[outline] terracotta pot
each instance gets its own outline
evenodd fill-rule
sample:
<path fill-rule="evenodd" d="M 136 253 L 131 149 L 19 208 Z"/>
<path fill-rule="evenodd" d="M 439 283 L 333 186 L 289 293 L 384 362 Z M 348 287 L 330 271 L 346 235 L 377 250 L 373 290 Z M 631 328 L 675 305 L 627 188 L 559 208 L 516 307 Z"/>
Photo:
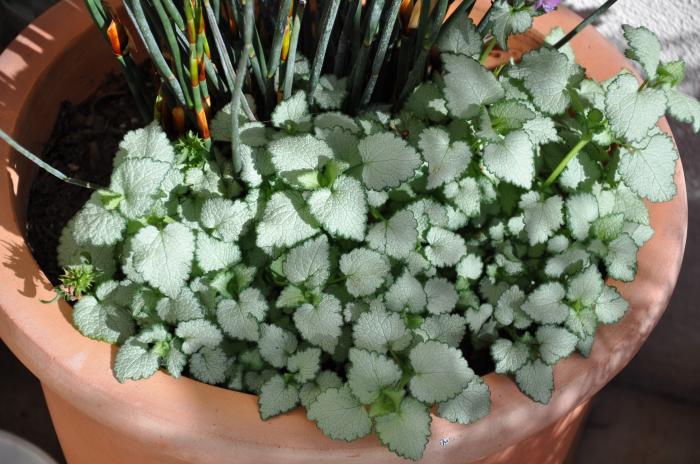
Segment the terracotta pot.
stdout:
<path fill-rule="evenodd" d="M 161 371 L 148 380 L 118 384 L 110 368 L 116 350 L 108 344 L 87 340 L 71 324 L 71 307 L 63 302 L 44 306 L 38 300 L 52 298 L 51 286 L 36 264 L 24 240 L 25 206 L 34 168 L 2 144 L 0 148 L 0 258 L 0 336 L 25 365 L 41 380 L 57 433 L 67 459 L 71 464 L 118 463 L 160 464 L 181 463 L 389 463 L 402 461 L 382 447 L 374 435 L 352 443 L 336 442 L 325 437 L 300 409 L 263 423 L 258 414 L 255 396 L 214 387 L 186 378 L 176 380 Z M 582 419 L 588 400 L 630 361 L 664 312 L 675 284 L 683 256 L 687 227 L 687 201 L 681 162 L 677 166 L 678 195 L 669 203 L 649 205 L 655 236 L 640 251 L 638 276 L 634 282 L 616 285 L 632 307 L 620 323 L 600 329 L 589 359 L 574 356 L 557 364 L 554 370 L 555 392 L 547 407 L 533 402 L 520 393 L 509 378 L 493 374 L 486 376 L 493 402 L 491 415 L 471 426 L 455 425 L 436 417 L 432 421 L 432 434 L 423 463 L 498 463 L 507 462 L 554 463 L 563 461 Z M 50 134 L 60 100 L 80 101 L 92 92 L 112 61 L 110 53 L 76 0 L 63 0 L 33 24 L 0 56 L 0 127 L 37 152 Z M 590 27 L 572 41 L 580 61 L 596 80 L 606 79 L 628 64 L 621 53 Z M 568 31 L 580 20 L 573 12 L 562 10 L 538 19 L 526 43 L 538 42 L 556 23 Z M 663 121 L 660 126 L 669 133 L 668 125 Z"/>

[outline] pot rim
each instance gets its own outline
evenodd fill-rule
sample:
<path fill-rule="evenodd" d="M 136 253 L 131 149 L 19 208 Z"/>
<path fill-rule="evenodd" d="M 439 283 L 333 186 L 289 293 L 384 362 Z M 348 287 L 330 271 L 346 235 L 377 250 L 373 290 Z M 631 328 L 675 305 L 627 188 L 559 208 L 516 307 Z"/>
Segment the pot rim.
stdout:
<path fill-rule="evenodd" d="M 114 427 L 130 428 L 135 440 L 173 444 L 182 448 L 179 452 L 186 456 L 195 432 L 208 438 L 197 444 L 224 451 L 233 441 L 239 446 L 256 447 L 280 456 L 291 450 L 323 452 L 328 460 L 361 452 L 360 461 L 403 462 L 381 447 L 375 434 L 351 443 L 334 441 L 324 436 L 299 408 L 287 414 L 264 422 L 259 418 L 255 396 L 212 386 L 187 378 L 175 379 L 160 370 L 148 380 L 118 384 L 111 371 L 115 349 L 110 345 L 83 337 L 70 323 L 71 306 L 63 301 L 45 305 L 38 300 L 52 298 L 52 287 L 36 263 L 23 238 L 23 204 L 18 197 L 17 187 L 22 171 L 11 163 L 11 151 L 4 143 L 0 147 L 0 176 L 8 182 L 0 182 L 0 211 L 7 211 L 0 220 L 0 277 L 0 337 L 48 389 L 62 396 L 80 411 Z M 554 368 L 555 390 L 547 407 L 526 398 L 508 377 L 492 373 L 484 377 L 491 391 L 492 408 L 489 416 L 468 426 L 452 424 L 433 415 L 432 434 L 423 459 L 427 462 L 450 462 L 445 456 L 476 459 L 504 449 L 546 428 L 595 394 L 621 370 L 637 352 L 665 310 L 678 277 L 687 235 L 687 197 L 680 158 L 676 170 L 678 193 L 671 202 L 648 205 L 655 236 L 640 250 L 638 275 L 633 283 L 614 283 L 631 305 L 627 315 L 615 325 L 599 327 L 589 359 L 575 355 L 559 362 Z M 68 47 L 75 47 L 95 26 L 74 0 L 62 0 L 29 26 L 0 56 L 0 126 L 12 136 L 18 131 L 27 100 L 40 89 L 41 77 Z M 572 41 L 578 57 L 593 55 L 593 62 L 584 59 L 589 75 L 600 82 L 624 67 L 631 69 L 621 52 L 589 26 Z M 581 21 L 578 15 L 562 7 L 557 12 L 535 19 L 535 30 L 542 35 L 557 25 L 568 31 Z M 23 56 L 29 44 L 38 44 L 40 54 L 26 63 Z M 31 297 L 21 290 L 27 285 L 36 286 Z M 658 126 L 671 135 L 668 123 L 664 120 Z M 439 445 L 441 438 L 449 438 L 451 448 Z M 18 263 L 20 268 L 11 268 L 11 262 Z"/>

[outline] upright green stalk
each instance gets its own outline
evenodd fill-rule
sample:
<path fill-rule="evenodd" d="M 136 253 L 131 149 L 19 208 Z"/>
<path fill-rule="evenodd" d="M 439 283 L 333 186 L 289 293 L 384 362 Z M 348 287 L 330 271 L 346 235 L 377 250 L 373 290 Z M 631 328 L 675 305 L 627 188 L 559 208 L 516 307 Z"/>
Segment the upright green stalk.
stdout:
<path fill-rule="evenodd" d="M 400 105 L 413 91 L 423 78 L 426 68 L 427 61 L 431 50 L 439 35 L 447 9 L 447 0 L 439 0 L 433 11 L 430 23 L 427 28 L 426 33 L 426 38 L 423 42 L 422 48 L 409 74 L 405 85 L 395 106 Z"/>
<path fill-rule="evenodd" d="M 231 106 L 232 132 L 232 152 L 234 169 L 239 170 L 241 166 L 239 119 L 241 104 L 243 97 L 243 85 L 247 72 L 248 61 L 252 47 L 254 12 L 253 0 L 242 0 L 245 10 L 243 25 L 244 35 L 244 44 L 240 54 L 237 71 L 236 81 Z"/>
<path fill-rule="evenodd" d="M 184 6 L 188 43 L 189 41 L 189 64 L 190 80 L 197 122 L 200 134 L 205 140 L 209 140 L 209 132 L 206 117 L 203 106 L 199 83 L 199 69 L 197 55 L 197 45 L 196 12 L 199 0 L 195 0 L 195 5 L 192 4 L 192 0 L 183 0 Z"/>
<path fill-rule="evenodd" d="M 355 102 L 354 107 L 359 107 L 360 91 L 365 81 L 366 69 L 370 51 L 373 45 L 378 32 L 381 15 L 384 6 L 385 0 L 372 0 L 369 14 L 366 18 L 363 25 L 364 29 L 364 36 L 359 53 L 354 61 L 354 67 L 351 74 L 350 102 Z"/>
<path fill-rule="evenodd" d="M 228 53 L 228 49 L 225 45 L 220 30 L 216 24 L 216 20 L 214 12 L 210 4 L 209 0 L 204 0 L 204 8 L 214 40 L 214 44 L 220 59 L 228 87 L 233 95 L 235 86 L 236 75 Z M 255 117 L 246 99 L 243 104 L 243 109 L 250 120 L 255 120 Z M 186 2 L 190 0 L 185 0 Z"/>
<path fill-rule="evenodd" d="M 187 85 L 184 77 L 182 59 L 179 46 L 178 45 L 171 21 L 171 18 L 166 11 L 161 0 L 152 0 L 154 6 L 161 22 L 166 36 L 166 39 L 175 63 L 175 70 L 177 74 L 178 81 L 182 88 L 188 108 L 191 108 L 193 103 L 190 95 L 187 91 Z"/>
<path fill-rule="evenodd" d="M 132 0 L 133 9 L 131 11 L 125 1 L 125 7 L 128 13 L 133 14 L 133 18 L 143 41 L 146 49 L 151 57 L 156 68 L 166 81 L 176 99 L 178 104 L 184 107 L 188 104 L 185 99 L 183 90 L 162 54 L 145 16 L 141 1 L 143 0 Z"/>
<path fill-rule="evenodd" d="M 340 0 L 327 0 L 325 4 L 321 21 L 321 29 L 317 47 L 312 66 L 309 87 L 309 99 L 312 101 L 321 73 L 324 62 L 328 44 L 338 11 Z"/>
<path fill-rule="evenodd" d="M 185 24 L 182 16 L 173 2 L 173 0 L 163 0 L 164 7 L 167 11 L 169 16 L 175 23 L 180 30 L 185 30 Z"/>
<path fill-rule="evenodd" d="M 384 19 L 384 24 L 377 50 L 372 66 L 371 75 L 363 93 L 361 101 L 361 105 L 367 105 L 370 101 L 381 70 L 385 60 L 386 54 L 393 30 L 395 26 L 402 0 L 392 0 L 388 10 L 387 15 Z"/>
<path fill-rule="evenodd" d="M 362 7 L 361 0 L 352 0 L 352 3 L 348 2 L 348 5 L 340 36 L 336 52 L 334 68 L 334 74 L 337 76 L 342 76 L 346 74 L 348 58 L 347 58 L 353 33 L 353 20 Z"/>
<path fill-rule="evenodd" d="M 268 67 L 268 72 L 267 76 L 270 80 L 277 71 L 280 63 L 284 33 L 287 23 L 288 16 L 291 4 L 291 0 L 280 0 L 279 4 L 279 8 L 274 28 L 274 33 L 271 46 Z"/>
<path fill-rule="evenodd" d="M 148 99 L 146 89 L 138 75 L 136 65 L 133 61 L 130 56 L 123 54 L 123 48 L 120 42 L 119 35 L 116 23 L 108 18 L 108 14 L 99 0 L 85 0 L 86 7 L 91 15 L 95 24 L 102 33 L 104 37 L 111 45 L 115 56 L 121 68 L 140 115 L 144 123 L 152 121 L 152 114 L 147 103 Z"/>
<path fill-rule="evenodd" d="M 291 97 L 294 78 L 294 73 L 296 58 L 296 54 L 301 27 L 301 23 L 305 10 L 306 0 L 299 0 L 295 9 L 294 19 L 293 23 L 288 56 L 285 69 L 284 88 L 284 99 L 287 99 Z"/>
<path fill-rule="evenodd" d="M 582 21 L 571 31 L 565 36 L 561 39 L 553 46 L 555 49 L 559 49 L 566 44 L 582 30 L 597 19 L 601 15 L 606 12 L 609 8 L 617 2 L 617 0 L 609 0 L 602 5 Z"/>

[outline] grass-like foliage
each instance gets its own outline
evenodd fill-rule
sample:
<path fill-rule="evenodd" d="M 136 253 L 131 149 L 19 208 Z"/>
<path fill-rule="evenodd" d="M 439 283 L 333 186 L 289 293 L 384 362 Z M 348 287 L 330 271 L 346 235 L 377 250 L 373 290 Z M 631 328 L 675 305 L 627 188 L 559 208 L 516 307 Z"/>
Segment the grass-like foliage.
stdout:
<path fill-rule="evenodd" d="M 227 104 L 210 123 L 213 148 L 192 133 L 172 143 L 157 123 L 127 134 L 115 159 L 111 185 L 95 194 L 65 228 L 58 253 L 62 265 L 96 271 L 91 282 L 80 274 L 82 296 L 73 310 L 74 324 L 87 337 L 121 345 L 113 370 L 120 381 L 150 377 L 161 367 L 176 377 L 184 373 L 201 381 L 259 395 L 260 414 L 264 420 L 302 405 L 323 432 L 334 439 L 353 440 L 375 431 L 387 448 L 406 458 L 419 460 L 429 439 L 432 406 L 439 417 L 465 425 L 489 414 L 489 388 L 466 361 L 487 356 L 497 372 L 511 376 L 524 394 L 546 405 L 553 392 L 552 365 L 573 353 L 589 354 L 597 327 L 620 320 L 629 306 L 605 279 L 634 280 L 639 248 L 654 235 L 644 201 L 669 201 L 675 194 L 674 174 L 678 155 L 671 138 L 655 127 L 665 112 L 700 128 L 700 104 L 675 90 L 684 76 L 681 62 L 660 63 L 658 41 L 646 28 L 625 28 L 629 56 L 640 63 L 646 77 L 642 85 L 627 71 L 601 84 L 588 79 L 566 46 L 559 51 L 546 45 L 525 55 L 521 61 L 490 71 L 479 62 L 485 50 L 532 25 L 526 2 L 496 2 L 489 16 L 494 39 L 487 41 L 463 11 L 434 35 L 428 26 L 418 37 L 426 51 L 436 42 L 439 53 L 426 80 L 421 76 L 395 112 L 391 101 L 355 114 L 348 110 L 361 98 L 374 75 L 365 42 L 383 39 L 381 24 L 392 26 L 391 38 L 403 37 L 403 31 L 379 19 L 384 1 L 368 1 L 375 26 L 350 30 L 369 33 L 349 55 L 368 64 L 355 73 L 316 75 L 320 68 L 297 51 L 292 73 L 283 64 L 251 54 L 254 63 L 291 81 L 289 97 L 273 108 L 270 125 L 253 120 L 241 105 Z M 341 38 L 358 2 L 326 2 L 322 18 L 339 8 Z M 230 157 L 232 139 L 238 138 L 238 156 Z M 405 60 L 398 49 L 397 66 Z M 564 35 L 555 30 L 551 42 Z"/>

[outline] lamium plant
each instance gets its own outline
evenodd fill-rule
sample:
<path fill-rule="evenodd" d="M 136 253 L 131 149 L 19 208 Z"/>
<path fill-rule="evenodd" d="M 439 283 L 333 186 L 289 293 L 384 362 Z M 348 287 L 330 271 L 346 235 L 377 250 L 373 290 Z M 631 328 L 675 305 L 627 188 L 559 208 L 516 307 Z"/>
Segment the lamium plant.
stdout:
<path fill-rule="evenodd" d="M 374 1 L 279 2 L 259 1 L 234 2 L 185 1 L 182 9 L 167 0 L 126 1 L 150 54 L 162 47 L 184 48 L 178 30 L 189 32 L 191 87 L 185 63 L 163 83 L 164 98 L 187 108 L 191 96 L 195 130 L 172 140 L 158 121 L 125 135 L 115 159 L 110 186 L 98 189 L 64 229 L 58 252 L 60 263 L 81 286 L 73 312 L 74 324 L 86 337 L 120 345 L 113 368 L 119 382 L 147 378 L 162 368 L 175 377 L 186 375 L 207 383 L 257 395 L 261 417 L 266 420 L 300 406 L 329 438 L 351 441 L 375 432 L 383 444 L 401 457 L 419 460 L 430 437 L 431 414 L 465 425 L 489 415 L 489 389 L 481 376 L 493 371 L 510 376 L 530 399 L 547 404 L 554 389 L 552 366 L 572 353 L 589 354 L 598 325 L 620 321 L 629 305 L 607 280 L 630 281 L 635 278 L 638 249 L 654 235 L 644 201 L 661 202 L 674 198 L 677 153 L 672 139 L 655 125 L 667 113 L 700 129 L 700 103 L 677 90 L 685 75 L 683 62 L 660 62 L 660 42 L 648 29 L 624 26 L 628 57 L 639 64 L 643 80 L 626 70 L 601 84 L 586 77 L 561 29 L 554 29 L 541 47 L 491 70 L 483 65 L 493 47 L 507 48 L 509 35 L 527 31 L 535 15 L 555 7 L 558 1 L 496 1 L 479 25 L 467 17 L 474 3 Z M 238 71 L 218 80 L 219 95 L 231 98 L 212 118 L 204 118 L 216 104 L 206 100 L 205 79 L 231 72 L 235 63 Z M 174 42 L 149 40 L 145 25 L 165 27 L 183 10 L 184 23 L 173 21 Z M 228 58 L 208 58 L 206 45 L 214 40 Z M 205 15 L 219 31 L 202 36 Z M 308 37 L 318 37 L 318 48 L 308 53 Z M 225 44 L 232 39 L 241 41 L 235 54 Z M 320 19 L 308 25 L 311 6 Z M 160 73 L 170 64 L 153 60 Z M 329 42 L 335 53 L 324 59 Z M 167 60 L 184 63 L 174 52 Z"/>

